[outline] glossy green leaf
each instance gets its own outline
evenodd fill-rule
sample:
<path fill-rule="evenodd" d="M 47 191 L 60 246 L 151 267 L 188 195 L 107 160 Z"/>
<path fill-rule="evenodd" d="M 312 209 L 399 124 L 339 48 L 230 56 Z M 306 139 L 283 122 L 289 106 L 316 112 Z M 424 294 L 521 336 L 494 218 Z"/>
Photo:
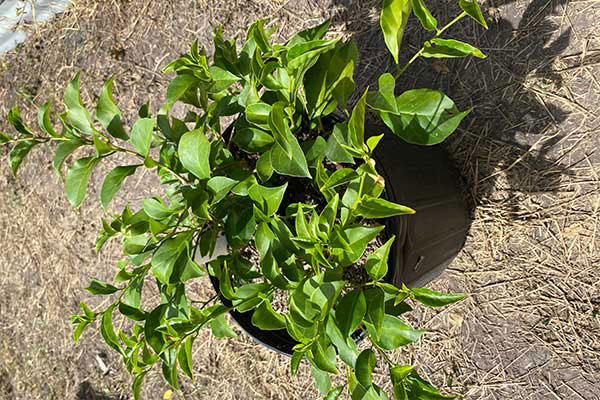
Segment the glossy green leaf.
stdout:
<path fill-rule="evenodd" d="M 359 353 L 356 344 L 352 338 L 343 335 L 332 314 L 330 312 L 326 326 L 326 334 L 335 346 L 340 357 L 343 362 L 353 369 Z"/>
<path fill-rule="evenodd" d="M 355 374 L 358 381 L 362 386 L 366 387 L 370 387 L 372 384 L 372 375 L 377 363 L 377 359 L 375 353 L 370 349 L 366 349 L 361 352 L 356 361 Z"/>
<path fill-rule="evenodd" d="M 235 133 L 233 137 L 233 142 L 243 150 L 252 153 L 259 152 L 257 153 L 263 152 L 270 148 L 274 142 L 274 138 L 267 132 L 258 128 L 248 127 L 246 128 L 236 129 Z"/>
<path fill-rule="evenodd" d="M 213 194 L 213 198 L 212 203 L 217 203 L 227 196 L 227 195 L 239 182 L 239 181 L 223 176 L 216 176 L 209 179 L 207 183 L 207 187 L 209 191 Z"/>
<path fill-rule="evenodd" d="M 113 303 L 103 314 L 100 328 L 101 334 L 105 342 L 111 347 L 118 352 L 121 353 L 122 351 L 119 340 L 115 333 L 113 326 L 112 319 L 113 309 L 116 307 Z"/>
<path fill-rule="evenodd" d="M 151 262 L 153 275 L 161 282 L 165 284 L 168 284 L 175 264 L 182 253 L 187 250 L 189 235 L 181 234 L 173 238 L 165 240 L 158 248 L 154 254 Z"/>
<path fill-rule="evenodd" d="M 311 177 L 305 156 L 296 138 L 292 137 L 290 140 L 290 156 L 277 142 L 271 150 L 271 163 L 274 171 L 275 171 L 282 175 L 297 177 L 304 177 L 309 178 Z"/>
<path fill-rule="evenodd" d="M 399 215 L 414 214 L 414 210 L 408 207 L 404 206 L 379 198 L 375 198 L 365 195 L 359 203 L 355 211 L 356 215 L 371 219 L 380 218 L 386 218 Z"/>
<path fill-rule="evenodd" d="M 373 152 L 381 140 L 383 138 L 384 134 L 380 134 L 382 135 L 372 136 L 367 139 L 367 146 L 371 152 Z"/>
<path fill-rule="evenodd" d="M 38 109 L 38 124 L 41 130 L 45 132 L 52 137 L 61 137 L 55 130 L 52 123 L 51 119 L 50 114 L 52 104 L 51 100 Z M 1 138 L 0 141 L 1 144 Z"/>
<path fill-rule="evenodd" d="M 246 204 L 242 206 L 236 206 L 229 211 L 225 226 L 225 232 L 229 245 L 235 248 L 245 245 L 252 237 L 256 229 L 256 220 L 254 216 L 253 209 Z"/>
<path fill-rule="evenodd" d="M 354 159 L 352 155 L 341 146 L 350 144 L 348 133 L 348 127 L 347 123 L 337 123 L 334 127 L 332 132 L 327 141 L 326 158 L 331 161 L 342 163 L 354 163 Z"/>
<path fill-rule="evenodd" d="M 364 294 L 361 290 L 353 290 L 340 299 L 336 307 L 336 315 L 339 328 L 343 336 L 347 337 L 356 330 L 356 329 L 360 324 L 366 312 L 366 300 Z"/>
<path fill-rule="evenodd" d="M 178 152 L 181 163 L 184 167 L 199 179 L 206 179 L 210 177 L 210 144 L 202 128 L 185 133 L 180 139 Z"/>
<path fill-rule="evenodd" d="M 324 400 L 335 400 L 339 398 L 343 392 L 344 390 L 344 386 L 339 386 L 331 389 L 324 398 Z"/>
<path fill-rule="evenodd" d="M 394 383 L 398 383 L 405 379 L 416 367 L 415 366 L 407 365 L 397 365 L 395 366 L 390 368 L 390 374 L 391 378 Z"/>
<path fill-rule="evenodd" d="M 429 30 L 437 30 L 437 21 L 431 14 L 431 13 L 425 4 L 423 0 L 412 0 L 412 8 L 415 15 L 416 15 L 424 29 Z"/>
<path fill-rule="evenodd" d="M 269 129 L 269 116 L 272 109 L 271 105 L 267 104 L 263 102 L 259 102 L 249 105 L 246 109 L 245 114 L 247 121 L 258 126 L 265 129 Z"/>
<path fill-rule="evenodd" d="M 0 131 L 0 145 L 6 144 L 12 140 L 8 135 Z"/>
<path fill-rule="evenodd" d="M 436 388 L 427 381 L 423 379 L 413 370 L 403 381 L 404 386 L 406 390 L 409 399 L 438 400 L 451 400 L 456 399 L 456 396 L 446 396 L 441 394 L 437 388 Z"/>
<path fill-rule="evenodd" d="M 60 177 L 62 174 L 62 166 L 64 163 L 66 158 L 74 152 L 74 151 L 86 143 L 77 139 L 73 139 L 73 140 L 65 142 L 60 143 L 56 149 L 54 157 L 52 163 L 54 169 Z"/>
<path fill-rule="evenodd" d="M 478 58 L 486 58 L 486 55 L 477 48 L 467 43 L 451 39 L 443 39 L 435 38 L 426 42 L 425 42 L 422 56 L 428 58 L 460 58 L 470 56 L 474 56 Z"/>
<path fill-rule="evenodd" d="M 210 323 L 211 329 L 214 336 L 218 338 L 223 338 L 238 337 L 237 333 L 232 329 L 226 320 L 224 314 L 220 314 L 219 316 L 213 319 Z"/>
<path fill-rule="evenodd" d="M 389 255 L 395 236 L 392 236 L 387 242 L 367 257 L 365 267 L 370 277 L 373 281 L 377 281 L 385 277 L 388 271 L 388 261 Z"/>
<path fill-rule="evenodd" d="M 149 217 L 158 220 L 166 219 L 174 213 L 174 210 L 170 209 L 160 198 L 156 198 L 143 199 L 143 209 Z"/>
<path fill-rule="evenodd" d="M 96 110 L 96 117 L 103 127 L 114 137 L 124 140 L 128 140 L 129 138 L 123 127 L 122 120 L 122 116 L 121 112 L 114 102 L 113 93 L 113 88 L 114 76 L 105 83 L 105 84 L 97 103 Z"/>
<path fill-rule="evenodd" d="M 74 208 L 78 208 L 84 200 L 86 193 L 88 184 L 93 170 L 100 160 L 95 157 L 88 157 L 77 160 L 69 169 L 66 179 L 65 188 L 68 200 Z"/>
<path fill-rule="evenodd" d="M 141 400 L 141 388 L 147 371 L 142 372 L 136 375 L 135 376 L 132 386 L 132 390 L 134 398 L 134 400 Z"/>
<path fill-rule="evenodd" d="M 380 112 L 380 116 L 393 133 L 409 143 L 423 145 L 432 145 L 440 143 L 454 131 L 462 120 L 470 111 L 458 112 L 453 101 L 441 92 L 429 89 L 413 89 L 405 92 L 396 99 L 397 105 L 397 113 Z"/>
<path fill-rule="evenodd" d="M 384 73 L 379 78 L 379 87 L 377 92 L 369 92 L 367 95 L 367 104 L 372 108 L 377 110 L 390 112 L 393 113 L 397 113 L 397 108 L 395 92 L 396 80 L 390 73 Z"/>
<path fill-rule="evenodd" d="M 282 201 L 288 185 L 286 182 L 284 185 L 276 187 L 267 187 L 256 184 L 249 188 L 248 195 L 265 215 L 270 216 L 276 213 Z"/>
<path fill-rule="evenodd" d="M 327 205 L 323 210 L 320 216 L 319 215 L 318 225 L 320 232 L 325 232 L 328 238 L 335 223 L 336 218 L 338 214 L 339 200 L 339 196 L 337 192 L 334 197 L 329 201 Z"/>
<path fill-rule="evenodd" d="M 352 264 L 358 260 L 363 255 L 368 243 L 376 237 L 384 228 L 384 226 L 367 227 L 360 225 L 354 225 L 346 228 L 335 237 L 333 242 L 336 247 L 343 248 L 347 247 L 347 252 L 346 250 L 339 260 L 342 266 L 347 266 Z"/>
<path fill-rule="evenodd" d="M 318 389 L 322 396 L 326 396 L 331 389 L 331 380 L 328 372 L 321 370 L 314 365 L 311 365 L 311 373 Z"/>
<path fill-rule="evenodd" d="M 419 302 L 428 307 L 434 308 L 441 307 L 457 302 L 466 298 L 469 295 L 462 294 L 458 294 L 444 293 L 437 291 L 425 288 L 416 288 L 411 290 L 411 297 L 415 300 Z"/>
<path fill-rule="evenodd" d="M 154 119 L 149 118 L 141 118 L 136 121 L 132 128 L 130 142 L 135 148 L 138 153 L 144 157 L 148 157 L 150 149 L 152 144 L 153 136 L 153 132 L 155 125 Z"/>
<path fill-rule="evenodd" d="M 405 27 L 411 12 L 411 0 L 384 0 L 384 2 L 380 18 L 380 23 L 384 36 L 384 40 L 397 65 L 399 62 L 399 53 Z"/>
<path fill-rule="evenodd" d="M 39 142 L 35 140 L 26 140 L 16 144 L 10 152 L 8 157 L 11 170 L 14 176 L 16 176 L 18 170 L 23 160 L 35 145 L 37 145 Z"/>
<path fill-rule="evenodd" d="M 81 132 L 90 134 L 94 131 L 90 114 L 83 105 L 80 93 L 80 74 L 78 73 L 72 81 L 67 86 L 64 97 L 64 103 L 67 110 L 67 118 L 73 127 L 74 127 Z"/>
<path fill-rule="evenodd" d="M 334 188 L 348 183 L 357 178 L 358 174 L 352 169 L 348 168 L 342 168 L 337 170 L 329 177 L 325 183 L 321 188 L 321 190 L 325 190 Z"/>
<path fill-rule="evenodd" d="M 178 362 L 180 367 L 185 374 L 191 379 L 193 379 L 192 358 L 192 346 L 194 337 L 190 336 L 183 343 L 178 350 Z"/>
<path fill-rule="evenodd" d="M 272 175 L 274 170 L 272 165 L 271 158 L 271 151 L 265 151 L 259 158 L 256 165 L 256 171 L 259 178 L 263 183 L 267 181 Z"/>
<path fill-rule="evenodd" d="M 421 330 L 416 330 L 412 328 L 393 316 L 386 314 L 384 317 L 381 334 L 377 342 L 384 350 L 393 350 L 399 347 L 407 345 L 416 342 L 422 336 L 425 331 Z M 376 337 L 376 335 L 372 335 L 372 337 Z"/>
<path fill-rule="evenodd" d="M 374 327 L 376 335 L 376 339 L 378 339 L 382 329 L 385 312 L 384 299 L 385 301 L 385 295 L 382 289 L 377 287 L 373 287 L 365 291 L 365 296 L 367 308 L 365 319 L 367 321 Z"/>
<path fill-rule="evenodd" d="M 311 347 L 307 355 L 310 361 L 314 363 L 321 371 L 325 371 L 329 373 L 336 374 L 339 372 L 336 366 L 336 355 L 335 350 L 332 345 L 327 349 L 323 348 L 321 342 L 317 340 Z"/>
<path fill-rule="evenodd" d="M 302 352 L 294 351 L 294 352 L 291 358 L 290 368 L 290 372 L 291 376 L 295 376 L 297 373 L 300 363 L 304 357 L 304 353 Z"/>
<path fill-rule="evenodd" d="M 14 127 L 16 131 L 25 137 L 34 136 L 33 132 L 25 125 L 20 114 L 19 106 L 15 106 L 8 112 L 7 118 L 8 122 Z"/>
<path fill-rule="evenodd" d="M 352 145 L 358 151 L 363 151 L 364 143 L 364 135 L 365 115 L 367 92 L 366 90 L 363 95 L 356 104 L 352 112 L 348 125 L 348 130 L 350 141 Z"/>
<path fill-rule="evenodd" d="M 192 75 L 184 74 L 175 77 L 169 84 L 167 90 L 165 107 L 167 108 L 167 111 L 180 99 L 185 95 L 188 90 L 193 90 L 198 83 L 198 78 Z"/>
<path fill-rule="evenodd" d="M 119 166 L 110 171 L 105 178 L 101 190 L 100 197 L 102 206 L 106 210 L 117 192 L 119 191 L 127 177 L 134 174 L 139 165 L 131 165 L 129 166 Z"/>
<path fill-rule="evenodd" d="M 471 0 L 473 1 L 465 0 L 459 0 L 459 4 L 460 8 L 464 10 L 470 17 L 480 24 L 486 29 L 488 29 L 488 25 L 484 18 L 477 0 Z"/>
<path fill-rule="evenodd" d="M 252 316 L 252 324 L 258 328 L 262 330 L 278 330 L 286 328 L 285 318 L 280 314 L 274 311 L 269 300 L 265 300 L 254 312 Z"/>
<path fill-rule="evenodd" d="M 116 292 L 120 289 L 110 284 L 96 280 L 95 278 L 90 281 L 90 286 L 84 289 L 93 295 L 108 295 Z"/>

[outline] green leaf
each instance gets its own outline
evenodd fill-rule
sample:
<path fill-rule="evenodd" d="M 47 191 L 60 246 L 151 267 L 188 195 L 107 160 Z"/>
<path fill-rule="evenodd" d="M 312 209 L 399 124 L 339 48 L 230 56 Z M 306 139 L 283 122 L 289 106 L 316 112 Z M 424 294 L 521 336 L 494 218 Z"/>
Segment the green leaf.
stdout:
<path fill-rule="evenodd" d="M 367 96 L 367 102 L 370 107 L 376 110 L 385 111 L 393 113 L 397 113 L 397 107 L 395 93 L 395 88 L 396 84 L 395 79 L 390 73 L 384 73 L 379 78 L 379 87 L 377 92 L 369 92 Z"/>
<path fill-rule="evenodd" d="M 45 132 L 52 137 L 61 137 L 55 130 L 52 123 L 50 116 L 50 111 L 52 104 L 51 100 L 38 109 L 38 124 L 41 130 Z M 1 144 L 1 138 L 0 141 Z"/>
<path fill-rule="evenodd" d="M 86 157 L 78 160 L 72 165 L 67 174 L 65 188 L 68 200 L 74 208 L 78 208 L 84 200 L 86 193 L 88 184 L 93 170 L 100 160 L 99 158 L 93 157 Z"/>
<path fill-rule="evenodd" d="M 288 68 L 291 70 L 303 69 L 311 66 L 317 59 L 319 55 L 333 48 L 336 44 L 338 40 L 322 40 L 313 40 L 290 46 L 287 54 L 288 62 Z"/>
<path fill-rule="evenodd" d="M 326 158 L 333 162 L 344 163 L 354 163 L 354 159 L 352 155 L 341 146 L 344 145 L 349 145 L 348 127 L 347 123 L 337 123 L 334 127 L 332 132 L 327 141 Z"/>
<path fill-rule="evenodd" d="M 366 312 L 366 301 L 363 291 L 355 289 L 341 298 L 336 307 L 336 314 L 338 325 L 343 336 L 346 337 L 353 333 L 360 324 Z"/>
<path fill-rule="evenodd" d="M 219 338 L 238 337 L 237 333 L 232 329 L 225 319 L 225 314 L 221 314 L 212 320 L 211 320 L 210 324 L 212 332 L 215 337 Z"/>
<path fill-rule="evenodd" d="M 342 361 L 352 368 L 354 368 L 358 354 L 358 350 L 356 344 L 352 338 L 345 335 L 344 337 L 333 316 L 330 313 L 326 326 L 326 334 L 337 349 L 339 355 Z"/>
<path fill-rule="evenodd" d="M 307 354 L 307 356 L 311 362 L 313 362 L 320 370 L 335 374 L 339 372 L 336 367 L 336 354 L 335 350 L 332 345 L 328 349 L 324 349 L 320 341 L 317 340 L 311 347 Z"/>
<path fill-rule="evenodd" d="M 486 55 L 477 48 L 469 44 L 459 41 L 451 39 L 443 39 L 435 38 L 426 42 L 425 42 L 422 56 L 428 58 L 462 58 L 471 55 L 480 58 L 486 58 Z"/>
<path fill-rule="evenodd" d="M 384 2 L 380 18 L 380 23 L 384 36 L 384 40 L 397 65 L 399 62 L 399 53 L 405 27 L 411 12 L 411 0 L 384 0 Z"/>
<path fill-rule="evenodd" d="M 136 375 L 133 382 L 132 387 L 133 394 L 134 396 L 134 400 L 141 400 L 141 388 L 147 371 L 145 371 L 141 373 Z"/>
<path fill-rule="evenodd" d="M 152 142 L 153 138 L 153 132 L 155 125 L 154 119 L 148 118 L 142 118 L 137 120 L 132 129 L 130 141 L 140 155 L 144 157 L 148 157 Z"/>
<path fill-rule="evenodd" d="M 394 383 L 398 383 L 405 379 L 416 367 L 415 366 L 405 365 L 397 365 L 391 368 L 390 369 L 390 374 L 391 378 Z"/>
<path fill-rule="evenodd" d="M 192 346 L 194 337 L 190 335 L 183 343 L 179 348 L 178 353 L 178 362 L 180 367 L 187 376 L 191 379 L 193 379 L 192 360 Z"/>
<path fill-rule="evenodd" d="M 361 385 L 367 388 L 372 385 L 372 375 L 377 363 L 377 359 L 375 353 L 370 349 L 366 349 L 361 352 L 356 361 L 355 374 L 358 381 Z"/>
<path fill-rule="evenodd" d="M 420 377 L 417 373 L 413 371 L 404 379 L 403 383 L 409 399 L 438 400 L 451 400 L 456 399 L 456 396 L 446 396 L 441 394 L 435 387 L 425 380 Z"/>
<path fill-rule="evenodd" d="M 386 200 L 364 195 L 355 211 L 355 215 L 370 219 L 381 218 L 386 218 L 399 215 L 414 214 L 414 210 L 408 207 L 393 203 Z"/>
<path fill-rule="evenodd" d="M 347 245 L 347 252 L 346 250 L 339 260 L 342 266 L 347 266 L 352 264 L 358 260 L 363 254 L 369 242 L 375 238 L 384 228 L 384 226 L 367 227 L 360 225 L 353 225 L 345 229 L 337 234 L 333 241 L 334 246 L 340 248 L 345 248 Z"/>
<path fill-rule="evenodd" d="M 384 317 L 381 334 L 379 339 L 377 342 L 384 350 L 393 350 L 399 347 L 407 345 L 416 342 L 422 336 L 425 331 L 421 330 L 416 330 L 405 324 L 396 317 L 386 314 Z M 372 334 L 371 337 L 376 337 L 376 334 Z"/>
<path fill-rule="evenodd" d="M 156 198 L 144 199 L 143 202 L 143 209 L 148 216 L 156 220 L 162 220 L 167 218 L 173 214 L 175 210 L 171 210 L 168 206 L 163 203 L 162 199 L 155 197 Z"/>
<path fill-rule="evenodd" d="M 247 121 L 265 129 L 269 129 L 269 116 L 272 110 L 272 106 L 266 103 L 262 102 L 258 102 L 250 105 L 246 109 L 245 114 Z"/>
<path fill-rule="evenodd" d="M 282 175 L 311 178 L 306 159 L 304 154 L 296 138 L 292 136 L 290 140 L 290 155 L 288 156 L 285 150 L 277 142 L 271 150 L 271 163 L 274 171 L 275 171 Z"/>
<path fill-rule="evenodd" d="M 254 216 L 253 209 L 246 204 L 238 206 L 231 209 L 225 223 L 225 232 L 229 245 L 235 248 L 245 245 L 252 237 L 256 229 L 256 220 Z"/>
<path fill-rule="evenodd" d="M 52 164 L 54 169 L 60 177 L 62 174 L 62 166 L 66 158 L 74 152 L 78 148 L 86 144 L 78 139 L 74 139 L 67 142 L 60 143 L 56 149 Z"/>
<path fill-rule="evenodd" d="M 412 0 L 412 6 L 414 14 L 416 15 L 424 29 L 429 30 L 437 30 L 437 21 L 431 14 L 429 10 L 425 4 L 423 0 Z"/>
<path fill-rule="evenodd" d="M 15 177 L 18 170 L 23 160 L 35 145 L 37 145 L 39 142 L 35 140 L 28 140 L 17 143 L 9 153 L 9 164 L 12 172 Z"/>
<path fill-rule="evenodd" d="M 169 279 L 173 271 L 173 268 L 177 260 L 182 253 L 187 250 L 189 235 L 181 234 L 173 238 L 165 240 L 158 248 L 154 254 L 151 262 L 153 275 L 161 282 L 165 284 L 169 284 Z"/>
<path fill-rule="evenodd" d="M 329 392 L 331 388 L 331 380 L 328 372 L 320 370 L 314 363 L 311 367 L 311 372 L 314 380 L 319 391 L 321 395 L 326 396 Z"/>
<path fill-rule="evenodd" d="M 271 161 L 271 151 L 265 151 L 259 158 L 256 165 L 256 171 L 259 178 L 262 182 L 266 182 L 272 175 L 274 170 Z"/>
<path fill-rule="evenodd" d="M 362 152 L 364 145 L 364 130 L 365 118 L 366 100 L 368 91 L 366 89 L 363 95 L 356 104 L 352 112 L 348 125 L 348 129 L 350 141 L 352 145 L 357 151 Z"/>
<path fill-rule="evenodd" d="M 167 111 L 171 109 L 171 107 L 191 89 L 194 89 L 198 82 L 198 78 L 192 75 L 184 74 L 175 77 L 170 83 L 167 89 L 166 100 L 165 106 Z"/>
<path fill-rule="evenodd" d="M 0 145 L 5 144 L 11 141 L 12 139 L 6 134 L 0 131 Z"/>
<path fill-rule="evenodd" d="M 459 4 L 460 8 L 464 10 L 470 17 L 480 24 L 486 29 L 488 29 L 488 25 L 484 18 L 477 0 L 470 1 L 468 0 L 459 0 Z"/>
<path fill-rule="evenodd" d="M 93 133 L 94 129 L 92 125 L 92 120 L 90 114 L 83 105 L 80 93 L 80 74 L 78 73 L 72 81 L 68 85 L 64 97 L 64 103 L 67 110 L 67 117 L 72 126 L 81 132 L 90 134 Z"/>
<path fill-rule="evenodd" d="M 380 112 L 380 116 L 393 133 L 409 143 L 423 145 L 432 145 L 440 143 L 454 131 L 462 120 L 470 111 L 458 112 L 453 101 L 441 92 L 429 89 L 413 89 L 405 92 L 396 98 L 397 108 L 397 113 Z"/>
<path fill-rule="evenodd" d="M 331 19 L 327 19 L 322 23 L 316 26 L 307 29 L 297 33 L 288 41 L 288 46 L 292 46 L 296 44 L 314 40 L 319 40 L 323 38 L 329 29 Z"/>
<path fill-rule="evenodd" d="M 334 197 L 330 200 L 325 208 L 319 217 L 318 223 L 320 232 L 325 232 L 328 238 L 333 228 L 338 211 L 339 203 L 339 195 L 337 192 Z"/>
<path fill-rule="evenodd" d="M 260 153 L 269 149 L 274 144 L 274 138 L 267 132 L 261 129 L 250 127 L 245 128 L 236 129 L 233 138 L 233 142 L 246 152 L 254 153 L 256 152 Z"/>
<path fill-rule="evenodd" d="M 123 184 L 126 178 L 134 174 L 139 165 L 133 165 L 129 166 L 120 166 L 115 168 L 107 174 L 102 186 L 100 195 L 101 203 L 104 209 L 107 210 L 110 203 Z"/>
<path fill-rule="evenodd" d="M 96 118 L 107 131 L 114 137 L 124 140 L 128 140 L 129 138 L 123 127 L 122 120 L 122 116 L 121 112 L 114 102 L 113 93 L 113 87 L 114 77 L 111 77 L 105 84 L 97 103 L 96 110 Z"/>
<path fill-rule="evenodd" d="M 121 289 L 114 286 L 104 282 L 99 281 L 95 279 L 92 279 L 88 288 L 84 288 L 93 295 L 108 295 L 116 292 Z"/>
<path fill-rule="evenodd" d="M 115 304 L 112 304 L 103 314 L 101 324 L 101 334 L 105 342 L 111 347 L 118 352 L 122 354 L 122 351 L 119 340 L 115 333 L 113 326 L 112 319 L 113 309 L 115 308 Z"/>
<path fill-rule="evenodd" d="M 300 363 L 304 356 L 304 352 L 295 351 L 294 352 L 291 358 L 290 368 L 290 372 L 291 376 L 295 376 L 299 367 Z"/>
<path fill-rule="evenodd" d="M 331 389 L 324 398 L 324 400 L 335 400 L 339 398 L 340 397 L 344 390 L 344 386 L 339 386 Z"/>
<path fill-rule="evenodd" d="M 276 187 L 267 187 L 256 184 L 250 187 L 248 191 L 249 196 L 259 208 L 264 213 L 268 216 L 271 216 L 277 212 L 283 199 L 287 186 L 287 182 L 284 185 Z"/>
<path fill-rule="evenodd" d="M 378 281 L 384 277 L 385 277 L 388 271 L 388 261 L 390 249 L 392 244 L 395 239 L 395 236 L 392 236 L 385 244 L 380 247 L 374 252 L 368 256 L 365 264 L 365 268 L 373 281 Z"/>
<path fill-rule="evenodd" d="M 207 183 L 207 188 L 213 195 L 213 204 L 217 203 L 227 196 L 227 195 L 239 182 L 239 181 L 223 176 L 216 176 L 209 179 Z"/>
<path fill-rule="evenodd" d="M 199 179 L 206 179 L 210 177 L 210 165 L 209 161 L 210 155 L 210 144 L 202 128 L 185 133 L 180 139 L 178 153 L 182 165 Z"/>
<path fill-rule="evenodd" d="M 33 132 L 25 125 L 21 117 L 19 107 L 15 105 L 9 112 L 7 116 L 8 121 L 17 131 L 17 132 L 26 137 L 33 136 Z"/>
<path fill-rule="evenodd" d="M 265 300 L 254 312 L 252 316 L 252 324 L 258 328 L 262 330 L 278 330 L 286 328 L 285 319 L 281 314 L 274 311 L 269 300 Z"/>
<path fill-rule="evenodd" d="M 428 307 L 434 308 L 441 307 L 457 302 L 466 298 L 469 295 L 461 294 L 456 294 L 444 293 L 437 291 L 429 289 L 423 288 L 416 288 L 411 290 L 411 297 L 415 300 L 419 302 Z"/>
<path fill-rule="evenodd" d="M 329 189 L 337 187 L 348 183 L 357 178 L 358 174 L 352 169 L 348 168 L 342 168 L 337 170 L 331 175 L 320 189 L 323 191 Z"/>
<path fill-rule="evenodd" d="M 380 134 L 382 135 L 372 136 L 367 139 L 367 146 L 371 152 L 373 152 L 381 140 L 383 138 L 384 134 Z"/>
<path fill-rule="evenodd" d="M 382 329 L 385 312 L 384 302 L 385 298 L 385 295 L 382 289 L 377 287 L 373 287 L 365 291 L 365 296 L 367 309 L 365 318 L 369 323 L 373 325 L 376 333 L 376 339 L 378 339 Z"/>

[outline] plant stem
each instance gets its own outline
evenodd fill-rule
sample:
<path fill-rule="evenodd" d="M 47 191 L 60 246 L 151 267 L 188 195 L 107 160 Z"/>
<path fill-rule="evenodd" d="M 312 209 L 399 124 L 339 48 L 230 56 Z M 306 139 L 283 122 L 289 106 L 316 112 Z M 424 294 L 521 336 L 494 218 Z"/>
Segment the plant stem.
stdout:
<path fill-rule="evenodd" d="M 424 45 L 405 65 L 398 69 L 398 71 L 395 77 L 396 81 L 400 77 L 413 62 L 423 54 L 425 47 Z M 457 22 L 464 17 L 469 15 L 464 11 L 446 25 L 437 31 L 435 35 L 432 39 L 435 39 L 439 37 L 448 29 Z"/>

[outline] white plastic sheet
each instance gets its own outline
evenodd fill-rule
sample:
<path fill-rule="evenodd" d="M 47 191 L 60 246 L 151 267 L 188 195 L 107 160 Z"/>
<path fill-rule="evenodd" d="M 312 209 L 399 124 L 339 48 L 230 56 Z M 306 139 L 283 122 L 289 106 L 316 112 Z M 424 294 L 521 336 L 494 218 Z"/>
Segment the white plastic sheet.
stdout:
<path fill-rule="evenodd" d="M 15 48 L 15 46 L 25 40 L 25 33 L 19 30 L 19 24 L 26 22 L 43 22 L 48 20 L 56 14 L 64 11 L 69 6 L 69 0 L 0 0 L 0 52 L 6 52 Z"/>

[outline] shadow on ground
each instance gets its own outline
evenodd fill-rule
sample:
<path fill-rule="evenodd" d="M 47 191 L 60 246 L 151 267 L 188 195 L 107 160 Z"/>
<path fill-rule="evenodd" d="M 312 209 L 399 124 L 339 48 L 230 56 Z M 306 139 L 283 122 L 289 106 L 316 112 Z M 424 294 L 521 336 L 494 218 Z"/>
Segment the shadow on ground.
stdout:
<path fill-rule="evenodd" d="M 572 165 L 564 166 L 561 162 L 565 155 L 557 156 L 553 150 L 565 136 L 559 126 L 567 117 L 568 111 L 544 101 L 545 88 L 562 86 L 561 76 L 552 70 L 552 63 L 563 54 L 569 43 L 571 32 L 569 28 L 562 30 L 551 18 L 568 0 L 535 0 L 522 10 L 516 0 L 502 0 L 494 6 L 484 10 L 489 26 L 488 31 L 467 17 L 448 30 L 444 37 L 465 41 L 482 49 L 489 56 L 484 60 L 472 58 L 435 60 L 421 58 L 411 66 L 399 81 L 399 92 L 412 88 L 432 87 L 443 91 L 451 97 L 461 109 L 474 107 L 473 111 L 446 145 L 463 174 L 473 207 L 480 204 L 500 185 L 507 193 L 505 217 L 512 219 L 522 219 L 527 217 L 519 212 L 518 197 L 510 193 L 550 193 L 560 191 L 562 177 L 571 174 Z M 360 94 L 368 84 L 375 85 L 380 73 L 396 70 L 388 53 L 380 30 L 378 16 L 380 9 L 379 2 L 354 2 L 346 0 L 335 0 L 339 10 L 333 21 L 345 21 L 360 49 L 361 60 L 357 74 Z M 401 58 L 404 64 L 431 35 L 422 29 L 415 17 L 411 16 L 402 45 Z M 442 26 L 461 12 L 460 8 L 443 1 L 428 1 L 428 5 Z M 500 6 L 511 19 L 498 17 Z M 489 150 L 486 158 L 482 159 L 482 145 Z M 506 182 L 498 182 L 501 176 Z"/>
<path fill-rule="evenodd" d="M 90 383 L 85 381 L 80 383 L 78 387 L 77 393 L 75 399 L 78 400 L 121 400 L 125 398 L 118 396 L 107 395 L 96 391 Z"/>

